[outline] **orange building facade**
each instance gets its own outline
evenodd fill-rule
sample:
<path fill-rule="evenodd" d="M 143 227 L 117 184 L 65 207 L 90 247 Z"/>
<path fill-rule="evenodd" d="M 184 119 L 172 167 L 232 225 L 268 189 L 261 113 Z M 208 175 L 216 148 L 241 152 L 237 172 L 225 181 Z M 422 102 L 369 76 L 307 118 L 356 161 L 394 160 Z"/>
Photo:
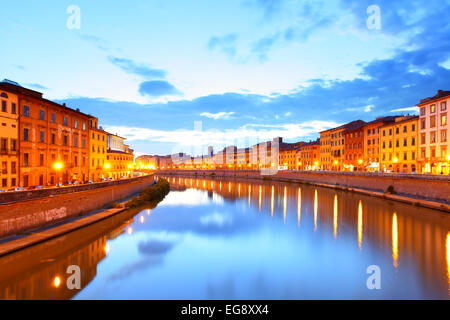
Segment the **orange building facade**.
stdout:
<path fill-rule="evenodd" d="M 351 171 L 364 171 L 364 162 L 363 158 L 364 154 L 364 139 L 365 141 L 364 132 L 364 127 L 365 123 L 361 123 L 348 127 L 344 132 L 344 142 L 345 140 L 344 149 L 345 158 L 344 165 L 344 170 Z"/>
<path fill-rule="evenodd" d="M 299 151 L 297 154 L 297 169 L 302 170 L 315 170 L 320 168 L 321 152 L 321 147 L 320 140 L 316 140 L 318 141 L 313 141 L 305 144 L 299 147 Z"/>
<path fill-rule="evenodd" d="M 1 89 L 9 90 L 18 96 L 19 138 L 19 183 L 21 187 L 44 186 L 51 186 L 59 183 L 66 184 L 70 182 L 83 182 L 87 180 L 89 171 L 89 147 L 88 126 L 89 116 L 81 112 L 53 102 L 43 98 L 42 93 L 21 87 L 21 86 L 2 82 L 0 86 Z"/>

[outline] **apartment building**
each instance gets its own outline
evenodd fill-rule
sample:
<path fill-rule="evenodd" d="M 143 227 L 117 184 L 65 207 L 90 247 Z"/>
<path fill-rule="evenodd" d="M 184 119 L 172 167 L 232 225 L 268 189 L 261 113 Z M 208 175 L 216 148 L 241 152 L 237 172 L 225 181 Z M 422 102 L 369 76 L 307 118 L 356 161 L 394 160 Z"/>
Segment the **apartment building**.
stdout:
<path fill-rule="evenodd" d="M 419 122 L 420 128 L 420 147 L 419 164 L 421 173 L 444 174 L 450 174 L 450 164 L 449 141 L 448 136 L 450 127 L 448 121 L 448 107 L 450 103 L 450 91 L 445 91 L 439 90 L 435 96 L 423 99 L 418 104 L 420 116 Z"/>
<path fill-rule="evenodd" d="M 302 170 L 315 170 L 320 168 L 321 154 L 321 146 L 320 139 L 315 141 L 311 141 L 300 146 L 297 155 L 297 169 Z"/>
<path fill-rule="evenodd" d="M 345 159 L 344 164 L 344 170 L 351 171 L 362 171 L 365 169 L 364 156 L 364 143 L 365 141 L 364 132 L 365 134 L 364 127 L 367 124 L 362 122 L 347 126 L 343 133 L 344 137 L 344 155 Z"/>
<path fill-rule="evenodd" d="M 0 86 L 0 90 L 8 91 L 17 95 L 18 99 L 17 111 L 19 116 L 19 183 L 21 187 L 53 185 L 59 183 L 82 182 L 87 180 L 89 171 L 89 149 L 88 124 L 90 116 L 74 109 L 68 108 L 65 104 L 61 105 L 43 98 L 43 94 L 39 92 L 22 87 L 16 83 L 2 82 Z"/>
<path fill-rule="evenodd" d="M 130 147 L 123 142 L 127 139 L 115 134 L 107 133 L 107 151 L 105 168 L 109 178 L 118 179 L 129 177 L 133 177 L 134 167 L 134 154 L 133 150 L 129 148 Z"/>
<path fill-rule="evenodd" d="M 107 161 L 108 137 L 108 133 L 101 128 L 98 124 L 98 118 L 90 115 L 89 126 L 89 136 L 90 140 L 89 153 L 89 176 L 91 181 L 96 182 L 101 181 L 107 177 L 106 172 L 107 168 L 105 168 Z"/>
<path fill-rule="evenodd" d="M 419 143 L 418 139 L 419 135 L 418 125 L 419 121 L 419 116 L 402 116 L 396 118 L 395 122 L 384 125 L 379 128 L 380 132 L 380 170 L 385 172 L 408 173 L 417 172 L 417 160 L 419 147 Z"/>
<path fill-rule="evenodd" d="M 363 160 L 365 167 L 367 171 L 378 171 L 380 168 L 380 156 L 379 152 L 380 148 L 379 141 L 380 141 L 379 134 L 379 128 L 387 124 L 395 122 L 395 118 L 399 116 L 387 116 L 383 117 L 379 117 L 374 120 L 369 122 L 365 125 L 363 129 L 365 138 L 363 148 L 364 146 L 364 153 Z"/>
<path fill-rule="evenodd" d="M 0 102 L 1 106 L 0 113 L 0 162 L 1 166 L 0 177 L 0 189 L 6 191 L 19 185 L 18 166 L 18 132 L 19 128 L 18 115 L 18 96 L 12 92 L 0 88 Z"/>

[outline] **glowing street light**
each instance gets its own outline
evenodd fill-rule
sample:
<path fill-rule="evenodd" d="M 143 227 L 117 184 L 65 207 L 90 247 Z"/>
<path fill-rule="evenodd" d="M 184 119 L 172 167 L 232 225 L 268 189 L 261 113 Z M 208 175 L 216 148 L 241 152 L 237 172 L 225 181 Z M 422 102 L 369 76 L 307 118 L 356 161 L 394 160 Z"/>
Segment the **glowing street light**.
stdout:
<path fill-rule="evenodd" d="M 359 164 L 362 164 L 363 162 L 362 158 L 361 160 L 360 158 L 358 161 Z"/>
<path fill-rule="evenodd" d="M 393 161 L 395 163 L 399 162 L 398 161 L 398 158 L 394 158 Z"/>
<path fill-rule="evenodd" d="M 63 163 L 61 162 L 55 162 L 53 165 L 54 169 L 57 170 L 61 170 L 63 167 Z"/>
<path fill-rule="evenodd" d="M 110 169 L 111 167 L 112 166 L 108 163 L 107 162 L 104 166 L 105 169 Z"/>

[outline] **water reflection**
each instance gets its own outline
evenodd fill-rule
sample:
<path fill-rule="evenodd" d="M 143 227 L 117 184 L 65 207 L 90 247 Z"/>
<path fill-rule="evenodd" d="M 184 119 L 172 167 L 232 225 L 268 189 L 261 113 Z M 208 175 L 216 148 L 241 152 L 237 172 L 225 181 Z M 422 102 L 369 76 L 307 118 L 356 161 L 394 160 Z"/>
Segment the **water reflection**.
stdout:
<path fill-rule="evenodd" d="M 392 250 L 393 264 L 396 269 L 398 266 L 398 230 L 397 219 L 397 215 L 394 211 L 392 222 Z"/>
<path fill-rule="evenodd" d="M 333 215 L 333 223 L 334 237 L 336 240 L 337 236 L 338 220 L 338 199 L 336 194 L 334 197 Z"/>
<path fill-rule="evenodd" d="M 117 299 L 127 298 L 144 299 L 255 299 L 358 298 L 367 299 L 390 298 L 450 298 L 450 223 L 448 215 L 425 209 L 354 194 L 302 185 L 279 183 L 176 178 L 170 177 L 170 183 L 188 187 L 188 190 L 172 192 L 155 209 L 145 209 L 141 212 L 127 212 L 114 218 L 0 259 L 0 299 L 90 299 L 94 298 Z M 382 290 L 377 292 L 366 288 L 366 267 L 373 264 L 380 265 L 383 275 Z M 65 269 L 72 264 L 80 265 L 82 272 L 82 291 L 68 290 L 65 285 L 66 277 Z"/>
<path fill-rule="evenodd" d="M 363 215 L 362 204 L 361 199 L 358 204 L 358 245 L 361 251 L 362 247 L 363 229 Z"/>

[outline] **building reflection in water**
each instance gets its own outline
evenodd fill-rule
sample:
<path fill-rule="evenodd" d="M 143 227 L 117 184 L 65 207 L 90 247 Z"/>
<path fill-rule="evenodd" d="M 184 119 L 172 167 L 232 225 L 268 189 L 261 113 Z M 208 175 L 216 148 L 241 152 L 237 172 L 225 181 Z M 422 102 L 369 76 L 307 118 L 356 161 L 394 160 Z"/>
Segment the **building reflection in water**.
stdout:
<path fill-rule="evenodd" d="M 317 188 L 314 193 L 314 231 L 318 230 L 317 229 L 318 210 L 318 197 Z"/>
<path fill-rule="evenodd" d="M 295 228 L 306 225 L 312 228 L 303 228 L 301 232 L 316 232 L 319 222 L 321 227 L 317 234 L 324 235 L 328 234 L 336 240 L 339 226 L 340 239 L 345 239 L 346 235 L 354 237 L 355 226 L 358 231 L 358 247 L 362 249 L 363 231 L 365 247 L 378 248 L 380 252 L 386 252 L 386 262 L 400 275 L 403 269 L 414 268 L 419 276 L 421 288 L 424 292 L 440 292 L 434 296 L 450 295 L 450 223 L 447 216 L 431 210 L 381 200 L 324 188 L 316 188 L 306 185 L 301 187 L 277 182 L 228 182 L 230 187 L 222 189 L 222 181 L 205 180 L 197 189 L 215 193 L 226 199 L 237 201 L 247 201 L 247 199 L 239 200 L 239 183 L 243 190 L 248 190 L 248 205 L 264 214 L 257 219 L 274 217 L 270 223 L 285 222 L 288 228 L 291 222 Z M 70 299 L 79 291 L 68 290 L 65 284 L 67 277 L 66 270 L 69 265 L 78 264 L 82 271 L 82 289 L 97 275 L 97 265 L 113 250 L 107 240 L 133 233 L 132 218 L 137 213 L 131 213 L 126 222 L 118 216 L 113 219 L 121 219 L 112 228 L 110 219 L 88 227 L 65 236 L 63 240 L 55 239 L 4 257 L 0 259 L 0 299 Z M 275 205 L 275 193 L 280 194 L 284 188 L 283 210 Z M 197 186 L 197 182 L 190 179 L 174 179 L 175 183 Z M 150 215 L 150 209 L 140 213 Z M 360 256 L 365 253 L 355 248 Z M 320 195 L 320 218 L 318 213 L 319 204 Z M 343 241 L 335 241 L 338 246 Z M 139 215 L 138 223 L 143 215 Z"/>
<path fill-rule="evenodd" d="M 358 245 L 361 251 L 362 247 L 363 231 L 363 211 L 361 199 L 358 204 Z"/>

